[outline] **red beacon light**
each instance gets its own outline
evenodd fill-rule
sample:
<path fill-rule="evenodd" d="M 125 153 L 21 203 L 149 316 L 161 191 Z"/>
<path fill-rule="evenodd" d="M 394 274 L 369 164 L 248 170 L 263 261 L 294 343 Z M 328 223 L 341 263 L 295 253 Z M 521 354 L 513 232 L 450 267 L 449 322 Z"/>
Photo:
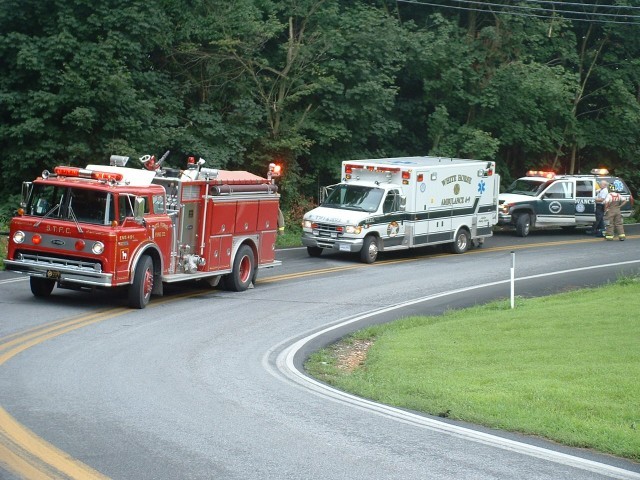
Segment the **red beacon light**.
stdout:
<path fill-rule="evenodd" d="M 529 170 L 526 175 L 527 176 L 537 177 L 541 177 L 549 179 L 553 179 L 557 175 L 552 171 L 551 171 Z"/>
<path fill-rule="evenodd" d="M 54 168 L 54 173 L 59 176 L 68 177 L 73 177 L 82 178 L 105 181 L 116 182 L 122 181 L 124 177 L 122 173 L 87 170 L 76 167 L 62 166 L 58 166 Z M 49 175 L 44 175 L 43 171 L 43 178 L 47 178 Z"/>

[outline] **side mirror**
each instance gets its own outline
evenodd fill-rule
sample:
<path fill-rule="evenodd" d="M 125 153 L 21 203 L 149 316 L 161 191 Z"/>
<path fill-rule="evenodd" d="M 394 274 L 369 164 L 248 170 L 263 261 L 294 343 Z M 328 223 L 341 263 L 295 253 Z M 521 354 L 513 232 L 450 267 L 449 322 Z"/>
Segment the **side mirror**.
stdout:
<path fill-rule="evenodd" d="M 20 205 L 23 209 L 27 206 L 27 202 L 31 193 L 33 185 L 32 182 L 23 182 L 22 185 L 21 198 Z"/>
<path fill-rule="evenodd" d="M 141 197 L 136 197 L 134 201 L 134 219 L 137 223 L 142 224 L 144 223 L 145 199 Z"/>

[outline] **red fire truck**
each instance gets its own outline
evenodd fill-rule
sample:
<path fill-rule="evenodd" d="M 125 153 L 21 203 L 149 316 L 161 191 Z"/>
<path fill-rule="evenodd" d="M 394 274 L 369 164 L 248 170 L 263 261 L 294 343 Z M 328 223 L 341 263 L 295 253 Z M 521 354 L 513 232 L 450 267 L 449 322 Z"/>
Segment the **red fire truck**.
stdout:
<path fill-rule="evenodd" d="M 278 167 L 271 163 L 267 179 L 245 171 L 229 171 L 205 168 L 204 161 L 189 157 L 188 167 L 183 170 L 161 167 L 167 152 L 157 163 L 154 156 L 146 155 L 140 159 L 144 167 L 138 169 L 125 167 L 129 157 L 111 156 L 110 165 L 89 165 L 85 168 L 58 166 L 51 172 L 45 171 L 34 182 L 24 182 L 20 209 L 11 222 L 6 269 L 29 275 L 32 293 L 38 297 L 49 297 L 54 287 L 88 290 L 99 288 L 124 287 L 128 289 L 129 306 L 144 309 L 152 295 L 162 295 L 164 283 L 205 279 L 212 287 L 221 282 L 228 290 L 243 291 L 253 285 L 258 269 L 280 265 L 275 259 L 275 246 L 278 229 L 283 227 L 275 176 L 279 175 Z"/>

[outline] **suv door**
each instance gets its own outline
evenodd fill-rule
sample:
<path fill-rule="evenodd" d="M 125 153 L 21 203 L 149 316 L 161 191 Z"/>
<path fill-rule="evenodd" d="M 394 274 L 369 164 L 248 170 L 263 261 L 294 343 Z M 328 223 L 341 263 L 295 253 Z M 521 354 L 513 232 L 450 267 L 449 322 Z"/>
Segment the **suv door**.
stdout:
<path fill-rule="evenodd" d="M 575 225 L 576 201 L 575 179 L 567 179 L 554 182 L 543 192 L 536 206 L 536 224 L 543 226 L 550 226 L 554 225 L 565 226 Z"/>

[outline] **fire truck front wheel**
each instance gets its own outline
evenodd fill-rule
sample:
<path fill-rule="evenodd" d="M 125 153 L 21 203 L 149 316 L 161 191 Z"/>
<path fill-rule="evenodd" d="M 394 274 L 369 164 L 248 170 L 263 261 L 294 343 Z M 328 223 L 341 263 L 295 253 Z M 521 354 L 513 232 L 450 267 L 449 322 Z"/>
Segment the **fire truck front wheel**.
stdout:
<path fill-rule="evenodd" d="M 143 309 L 149 303 L 154 282 L 153 269 L 153 262 L 150 256 L 146 255 L 143 255 L 138 262 L 134 276 L 133 283 L 130 285 L 128 294 L 129 304 L 131 308 Z"/>
<path fill-rule="evenodd" d="M 51 293 L 55 285 L 55 281 L 47 278 L 34 277 L 30 277 L 30 286 L 32 293 L 35 297 L 48 297 Z"/>
<path fill-rule="evenodd" d="M 247 245 L 243 245 L 239 248 L 234 261 L 232 272 L 227 275 L 225 279 L 225 284 L 230 290 L 238 292 L 247 290 L 254 279 L 255 275 L 255 264 L 253 250 Z"/>

